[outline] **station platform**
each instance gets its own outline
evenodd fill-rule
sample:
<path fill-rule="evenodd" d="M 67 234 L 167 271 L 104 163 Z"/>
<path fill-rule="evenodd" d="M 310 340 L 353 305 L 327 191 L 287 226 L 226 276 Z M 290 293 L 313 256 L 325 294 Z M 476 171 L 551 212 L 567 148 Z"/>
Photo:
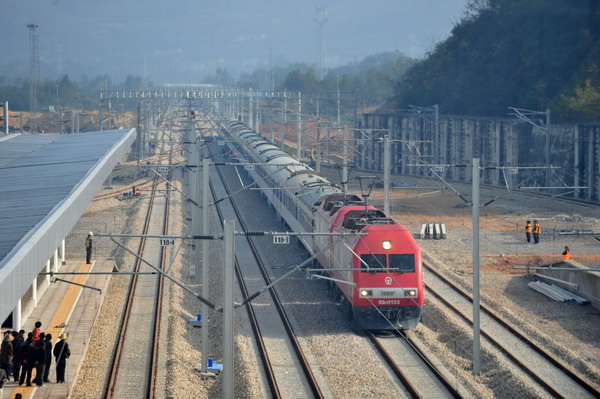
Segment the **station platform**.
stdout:
<path fill-rule="evenodd" d="M 91 336 L 93 326 L 108 287 L 110 275 L 54 275 L 54 280 L 40 299 L 31 314 L 24 322 L 23 328 L 27 333 L 33 330 L 36 321 L 42 321 L 41 331 L 52 334 L 53 347 L 58 340 L 58 336 L 62 333 L 68 334 L 67 342 L 72 355 L 67 361 L 65 383 L 56 383 L 56 363 L 53 355 L 49 376 L 50 383 L 45 383 L 39 387 L 32 382 L 33 387 L 20 386 L 11 379 L 0 392 L 0 399 L 15 398 L 16 393 L 21 393 L 23 399 L 32 398 L 68 398 L 75 382 Z M 93 261 L 91 265 L 86 264 L 84 259 L 67 260 L 59 272 L 111 272 L 115 262 L 105 260 Z M 96 288 L 92 289 L 68 283 L 60 280 L 64 280 Z"/>

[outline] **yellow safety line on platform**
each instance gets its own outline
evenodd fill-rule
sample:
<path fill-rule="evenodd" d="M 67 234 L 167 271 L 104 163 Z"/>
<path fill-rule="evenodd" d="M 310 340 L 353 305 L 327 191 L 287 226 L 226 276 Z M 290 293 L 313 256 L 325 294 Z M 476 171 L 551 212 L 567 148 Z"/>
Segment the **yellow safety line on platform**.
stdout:
<path fill-rule="evenodd" d="M 74 309 L 76 303 L 82 291 L 83 287 L 78 286 L 70 283 L 66 292 L 50 322 L 49 327 L 43 332 L 52 334 L 53 340 L 53 346 L 58 340 L 58 336 L 64 328 L 59 325 L 66 326 L 69 319 Z M 32 387 L 21 386 L 17 386 L 10 395 L 10 399 L 14 399 L 17 393 L 21 393 L 23 399 L 28 399 L 32 397 L 37 387 L 33 382 L 35 378 L 35 367 L 32 374 Z M 84 260 L 79 267 L 75 269 L 78 272 L 87 272 L 91 271 L 96 262 L 92 260 L 92 264 L 86 264 Z M 70 281 L 84 285 L 90 275 L 85 274 L 78 274 Z"/>

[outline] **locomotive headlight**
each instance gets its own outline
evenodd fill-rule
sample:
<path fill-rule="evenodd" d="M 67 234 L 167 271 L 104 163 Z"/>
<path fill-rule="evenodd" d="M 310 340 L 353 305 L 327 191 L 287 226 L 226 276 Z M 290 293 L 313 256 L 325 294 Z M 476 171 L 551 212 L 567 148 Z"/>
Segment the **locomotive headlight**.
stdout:
<path fill-rule="evenodd" d="M 384 250 L 390 250 L 392 246 L 391 241 L 385 240 L 387 241 L 383 241 L 382 246 Z"/>
<path fill-rule="evenodd" d="M 360 296 L 363 297 L 370 297 L 372 296 L 372 292 L 373 291 L 364 289 L 360 291 Z"/>
<path fill-rule="evenodd" d="M 405 290 L 404 293 L 406 297 L 416 297 L 417 295 L 417 291 L 415 289 L 411 289 L 409 290 Z"/>

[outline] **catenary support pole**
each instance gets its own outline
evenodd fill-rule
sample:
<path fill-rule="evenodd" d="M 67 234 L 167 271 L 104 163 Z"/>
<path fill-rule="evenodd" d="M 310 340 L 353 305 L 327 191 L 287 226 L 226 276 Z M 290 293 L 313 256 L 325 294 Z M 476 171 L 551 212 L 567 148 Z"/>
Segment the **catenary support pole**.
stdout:
<path fill-rule="evenodd" d="M 302 109 L 301 92 L 298 92 L 298 104 L 297 125 L 297 145 L 296 158 L 299 162 L 301 158 L 301 134 L 302 128 L 301 115 Z"/>
<path fill-rule="evenodd" d="M 472 169 L 472 189 L 473 203 L 472 208 L 473 230 L 473 319 L 473 374 L 479 376 L 481 372 L 480 353 L 480 330 L 479 275 L 479 225 L 480 203 L 479 193 L 480 187 L 480 162 L 479 158 L 474 158 Z"/>
<path fill-rule="evenodd" d="M 550 169 L 550 120 L 551 122 L 550 113 L 550 109 L 546 110 L 545 133 L 545 168 L 546 166 L 545 173 L 545 186 L 551 186 L 550 181 L 551 170 Z"/>
<path fill-rule="evenodd" d="M 194 260 L 195 266 L 194 272 L 196 284 L 203 284 L 202 279 L 201 280 L 203 266 L 201 262 L 202 258 L 201 247 L 200 243 L 195 243 L 195 256 Z M 194 182 L 192 189 L 191 196 L 197 204 L 201 204 L 201 196 L 200 187 L 202 187 L 202 174 L 199 168 L 194 168 Z M 202 230 L 202 224 L 201 219 L 202 211 L 199 206 L 194 206 L 192 209 L 192 231 L 194 235 L 200 235 Z M 193 162 L 197 163 L 200 156 L 200 141 L 197 139 L 194 151 L 194 158 Z"/>
<path fill-rule="evenodd" d="M 202 235 L 208 235 L 209 231 L 209 158 L 202 159 Z M 203 323 L 202 330 L 202 363 L 201 372 L 207 373 L 208 353 L 209 327 L 208 320 L 208 306 L 203 303 L 202 306 Z M 209 242 L 203 239 L 202 244 L 202 295 L 205 299 L 209 297 L 209 278 L 210 274 L 209 265 Z"/>
<path fill-rule="evenodd" d="M 348 144 L 349 146 L 348 139 L 348 129 L 346 125 L 344 125 L 343 132 L 343 154 L 342 177 L 342 188 L 344 193 L 347 193 L 348 173 Z"/>
<path fill-rule="evenodd" d="M 390 154 L 391 140 L 389 136 L 385 136 L 384 139 L 384 167 L 383 165 L 384 173 L 383 177 L 384 181 L 384 212 L 386 216 L 390 217 L 390 201 L 389 194 L 391 165 Z"/>
<path fill-rule="evenodd" d="M 234 354 L 233 350 L 234 316 L 234 263 L 235 247 L 234 242 L 235 221 L 231 220 L 224 220 L 224 287 L 223 310 L 223 399 L 229 399 L 234 398 Z"/>

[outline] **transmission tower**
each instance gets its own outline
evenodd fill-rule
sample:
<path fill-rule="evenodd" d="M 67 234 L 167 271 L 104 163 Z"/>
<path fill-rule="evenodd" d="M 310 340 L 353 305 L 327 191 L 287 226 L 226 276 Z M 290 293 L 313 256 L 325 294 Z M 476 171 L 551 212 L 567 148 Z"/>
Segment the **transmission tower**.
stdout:
<path fill-rule="evenodd" d="M 37 24 L 30 24 L 26 25 L 29 30 L 30 58 L 30 103 L 29 112 L 30 110 L 29 133 L 37 132 L 37 127 L 35 115 L 37 111 L 37 83 L 40 75 L 39 66 L 38 43 Z"/>
<path fill-rule="evenodd" d="M 327 10 L 327 7 L 317 7 L 315 19 L 318 29 L 318 40 L 317 71 L 317 76 L 319 79 L 323 79 L 325 71 L 326 46 L 325 33 L 325 27 L 328 21 L 326 10 Z"/>

